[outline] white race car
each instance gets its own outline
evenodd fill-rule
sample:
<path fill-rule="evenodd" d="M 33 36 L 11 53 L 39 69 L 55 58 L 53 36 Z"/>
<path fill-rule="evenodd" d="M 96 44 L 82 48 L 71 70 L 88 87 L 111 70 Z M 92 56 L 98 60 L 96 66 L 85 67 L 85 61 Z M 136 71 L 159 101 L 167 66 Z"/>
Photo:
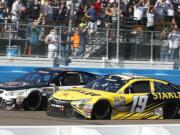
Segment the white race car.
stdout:
<path fill-rule="evenodd" d="M 8 110 L 21 109 L 29 110 L 31 111 L 38 110 L 42 109 L 45 110 L 47 106 L 47 101 L 51 94 L 60 89 L 65 89 L 73 87 L 81 87 L 86 84 L 100 77 L 96 75 L 91 73 L 85 72 L 66 69 L 56 68 L 39 68 L 29 73 L 28 73 L 12 82 L 10 82 L 0 83 L 0 108 L 4 108 Z"/>

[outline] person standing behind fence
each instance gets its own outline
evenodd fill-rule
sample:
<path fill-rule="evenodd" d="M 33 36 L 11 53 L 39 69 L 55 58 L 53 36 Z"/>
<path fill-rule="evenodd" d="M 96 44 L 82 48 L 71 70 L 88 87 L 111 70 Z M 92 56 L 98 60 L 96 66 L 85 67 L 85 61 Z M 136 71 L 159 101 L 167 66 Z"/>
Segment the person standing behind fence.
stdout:
<path fill-rule="evenodd" d="M 168 36 L 169 40 L 169 45 L 170 51 L 169 49 L 170 53 L 170 59 L 171 61 L 175 60 L 179 60 L 179 54 L 180 40 L 180 34 L 177 28 L 175 28 L 171 31 L 173 32 L 170 32 Z"/>
<path fill-rule="evenodd" d="M 60 51 L 61 57 L 61 58 L 65 58 L 66 54 L 67 46 L 66 47 L 67 36 L 67 32 L 64 28 L 61 33 L 61 44 L 60 48 L 61 52 Z"/>
<path fill-rule="evenodd" d="M 56 58 L 58 55 L 58 50 L 59 40 L 58 29 L 56 28 L 52 29 L 51 29 L 50 33 L 47 35 L 45 39 L 45 43 L 49 44 L 48 45 L 48 58 Z"/>
<path fill-rule="evenodd" d="M 83 58 L 84 57 L 86 42 L 87 44 L 87 28 L 85 23 L 80 23 L 79 26 L 79 33 L 78 31 L 80 40 L 79 42 L 78 49 L 78 58 Z"/>
<path fill-rule="evenodd" d="M 32 55 L 37 57 L 39 55 L 40 49 L 40 43 L 41 43 L 39 39 L 40 33 L 41 33 L 41 29 L 38 25 L 39 22 L 36 20 L 34 20 L 30 29 L 30 37 L 29 41 L 31 52 Z"/>
<path fill-rule="evenodd" d="M 89 34 L 91 34 L 95 32 L 96 30 L 97 32 L 97 17 L 95 8 L 95 4 L 93 3 L 90 8 L 89 8 L 85 14 L 85 15 L 88 19 L 89 20 L 88 24 L 89 30 Z"/>
<path fill-rule="evenodd" d="M 166 29 L 165 27 L 161 33 L 160 38 L 162 42 L 160 50 L 160 60 L 163 61 L 168 61 L 169 55 L 169 45 L 168 38 L 169 30 L 167 26 Z"/>
<path fill-rule="evenodd" d="M 79 35 L 78 28 L 75 28 L 74 32 L 71 38 L 72 44 L 72 54 L 74 58 L 77 58 L 78 54 L 78 49 L 80 41 L 80 36 Z"/>

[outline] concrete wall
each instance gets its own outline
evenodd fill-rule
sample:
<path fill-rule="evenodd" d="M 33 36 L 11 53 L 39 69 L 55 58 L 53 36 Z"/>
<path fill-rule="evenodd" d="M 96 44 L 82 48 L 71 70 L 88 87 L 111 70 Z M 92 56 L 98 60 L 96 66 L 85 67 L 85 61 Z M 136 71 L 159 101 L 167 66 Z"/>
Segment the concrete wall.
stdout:
<path fill-rule="evenodd" d="M 90 68 L 120 68 L 125 69 L 129 68 L 134 69 L 173 69 L 174 67 L 174 63 L 172 62 L 163 62 L 145 61 L 121 61 L 123 60 L 118 61 L 114 59 L 110 60 L 104 60 L 106 59 L 101 60 L 95 59 L 72 59 L 71 62 L 68 67 L 79 67 Z M 38 58 L 20 57 L 0 57 L 0 66 L 22 66 L 41 67 L 52 67 L 54 62 L 53 59 L 47 58 Z M 59 65 L 62 67 L 66 67 L 68 66 Z"/>

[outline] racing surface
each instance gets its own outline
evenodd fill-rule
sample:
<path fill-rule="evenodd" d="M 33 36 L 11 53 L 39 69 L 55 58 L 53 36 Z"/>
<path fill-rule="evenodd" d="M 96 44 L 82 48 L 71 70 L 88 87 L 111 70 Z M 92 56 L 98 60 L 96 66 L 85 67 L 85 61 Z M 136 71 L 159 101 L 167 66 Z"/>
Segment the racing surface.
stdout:
<path fill-rule="evenodd" d="M 0 110 L 0 125 L 7 126 L 37 126 L 56 125 L 128 125 L 141 124 L 139 125 L 148 124 L 180 124 L 180 119 L 172 120 L 82 120 L 74 119 L 62 118 L 58 118 L 47 116 L 45 111 L 10 111 Z"/>

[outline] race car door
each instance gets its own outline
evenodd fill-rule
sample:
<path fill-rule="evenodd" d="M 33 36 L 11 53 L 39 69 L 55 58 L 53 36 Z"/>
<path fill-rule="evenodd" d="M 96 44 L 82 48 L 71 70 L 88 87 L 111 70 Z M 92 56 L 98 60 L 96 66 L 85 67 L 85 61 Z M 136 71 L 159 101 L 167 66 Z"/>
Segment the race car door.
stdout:
<path fill-rule="evenodd" d="M 120 115 L 120 119 L 155 119 L 154 116 L 154 110 L 156 107 L 155 102 L 154 104 L 153 98 L 151 92 L 151 83 L 153 83 L 149 80 L 138 80 L 140 81 L 136 81 L 131 84 L 130 85 L 129 87 L 125 89 L 124 93 L 125 93 L 126 102 L 125 107 L 126 105 L 126 110 L 120 114 L 123 114 L 121 115 Z M 160 116 L 156 117 L 159 118 Z"/>

